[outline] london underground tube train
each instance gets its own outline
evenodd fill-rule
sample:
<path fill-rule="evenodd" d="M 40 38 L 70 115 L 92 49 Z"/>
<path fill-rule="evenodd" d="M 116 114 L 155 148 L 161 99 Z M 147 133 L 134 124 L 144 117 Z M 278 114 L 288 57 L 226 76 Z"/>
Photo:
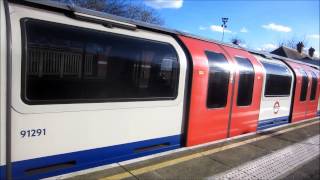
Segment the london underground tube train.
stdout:
<path fill-rule="evenodd" d="M 313 66 L 271 54 L 253 51 L 203 38 L 160 27 L 49 1 L 9 1 L 5 0 L 0 2 L 1 23 L 0 84 L 0 171 L 1 179 L 37 179 L 59 175 L 187 146 L 191 146 L 270 128 L 289 123 L 315 118 L 319 112 L 319 69 Z"/>

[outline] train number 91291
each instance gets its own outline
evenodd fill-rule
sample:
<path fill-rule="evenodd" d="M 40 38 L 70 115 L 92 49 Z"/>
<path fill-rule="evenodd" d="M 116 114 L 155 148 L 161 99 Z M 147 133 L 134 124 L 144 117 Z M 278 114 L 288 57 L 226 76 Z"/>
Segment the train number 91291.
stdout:
<path fill-rule="evenodd" d="M 22 130 L 21 129 L 20 134 L 22 138 L 27 138 L 41 136 L 45 136 L 46 134 L 46 129 L 32 129 L 28 130 Z"/>

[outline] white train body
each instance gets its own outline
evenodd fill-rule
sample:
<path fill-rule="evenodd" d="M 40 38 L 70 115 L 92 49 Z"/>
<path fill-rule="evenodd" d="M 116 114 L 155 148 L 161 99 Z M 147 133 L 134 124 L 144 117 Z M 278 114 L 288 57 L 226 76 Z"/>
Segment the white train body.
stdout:
<path fill-rule="evenodd" d="M 1 29 L 0 33 L 0 167 L 4 167 L 4 166 L 6 162 L 6 114 L 6 61 L 5 61 L 7 53 L 6 44 L 7 41 L 6 36 L 7 38 L 6 31 L 2 28 L 6 27 L 5 14 L 4 9 L 4 5 L 1 1 L 0 4 L 0 25 Z M 2 171 L 4 172 L 3 168 L 1 168 L 0 175 L 2 174 L 1 170 Z"/>
<path fill-rule="evenodd" d="M 171 36 L 142 30 L 135 31 L 117 28 L 108 28 L 98 24 L 76 20 L 60 14 L 14 4 L 10 5 L 12 36 L 12 105 L 11 109 L 12 143 L 11 160 L 15 167 L 13 174 L 24 174 L 49 165 L 74 165 L 91 167 L 130 158 L 180 147 L 182 130 L 182 123 L 187 62 L 185 53 L 175 39 Z M 174 99 L 121 102 L 74 103 L 62 104 L 28 104 L 21 99 L 22 86 L 22 62 L 23 54 L 21 49 L 23 45 L 21 21 L 26 18 L 71 25 L 82 28 L 123 35 L 170 44 L 176 52 L 179 60 L 179 67 L 177 95 Z M 5 165 L 5 121 L 4 114 L 5 88 L 1 88 L 1 166 Z M 1 87 L 5 87 L 5 45 L 4 32 L 1 30 Z M 1 27 L 5 23 L 2 13 Z"/>

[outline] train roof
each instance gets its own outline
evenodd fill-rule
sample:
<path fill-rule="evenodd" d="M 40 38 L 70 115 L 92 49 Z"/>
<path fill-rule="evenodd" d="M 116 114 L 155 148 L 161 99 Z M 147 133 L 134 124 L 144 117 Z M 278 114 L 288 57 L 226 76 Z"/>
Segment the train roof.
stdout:
<path fill-rule="evenodd" d="M 248 52 L 262 56 L 268 59 L 276 59 L 280 60 L 293 62 L 295 63 L 309 66 L 319 70 L 319 66 L 318 66 L 311 64 L 307 63 L 292 59 L 281 56 L 264 51 L 259 51 L 250 49 L 246 49 Z"/>
<path fill-rule="evenodd" d="M 188 33 L 173 29 L 166 28 L 161 26 L 148 23 L 118 16 L 112 15 L 107 13 L 95 11 L 77 6 L 72 3 L 72 0 L 69 0 L 70 3 L 64 3 L 56 1 L 50 0 L 8 0 L 11 2 L 31 6 L 58 11 L 65 13 L 70 16 L 74 18 L 89 21 L 93 21 L 97 23 L 100 23 L 106 26 L 111 27 L 117 27 L 124 28 L 132 30 L 139 28 L 169 34 L 180 35 L 197 39 L 222 45 L 245 50 L 249 52 L 263 56 L 267 58 L 272 58 L 276 59 L 289 61 L 310 66 L 319 69 L 319 67 L 315 65 L 303 62 L 280 56 L 264 51 L 259 51 L 250 49 L 246 49 L 241 47 L 237 45 L 226 43 L 212 39 Z"/>

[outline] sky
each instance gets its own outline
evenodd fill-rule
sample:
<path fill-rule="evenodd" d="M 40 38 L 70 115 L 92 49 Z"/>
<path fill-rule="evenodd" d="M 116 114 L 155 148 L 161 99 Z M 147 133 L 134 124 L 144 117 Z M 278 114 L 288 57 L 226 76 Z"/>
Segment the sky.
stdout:
<path fill-rule="evenodd" d="M 264 50 L 268 51 L 273 50 L 278 46 L 279 42 L 294 38 L 304 40 L 307 42 L 306 50 L 311 46 L 316 49 L 316 54 L 319 58 L 319 31 L 319 7 L 320 5 L 319 0 L 265 0 L 185 0 L 137 0 L 143 2 L 144 4 L 157 10 L 160 16 L 165 22 L 164 26 L 175 29 L 221 41 L 222 39 L 222 22 L 221 18 L 225 17 L 229 18 L 225 31 L 224 42 L 230 42 L 232 38 L 237 38 L 243 41 L 241 45 L 248 48 L 258 50 Z"/>

